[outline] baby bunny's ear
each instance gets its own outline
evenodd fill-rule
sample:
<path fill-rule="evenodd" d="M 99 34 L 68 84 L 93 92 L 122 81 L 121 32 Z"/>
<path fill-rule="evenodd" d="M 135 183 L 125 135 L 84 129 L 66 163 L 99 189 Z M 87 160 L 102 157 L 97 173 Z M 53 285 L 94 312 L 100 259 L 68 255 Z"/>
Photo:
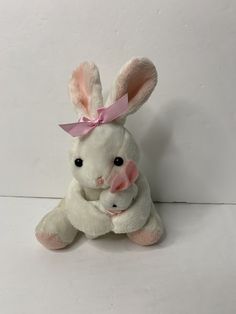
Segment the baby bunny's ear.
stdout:
<path fill-rule="evenodd" d="M 113 85 L 112 89 L 107 101 L 106 106 L 110 105 L 116 100 L 128 93 L 129 109 L 127 115 L 134 112 L 148 99 L 155 87 L 157 83 L 157 72 L 155 67 L 153 63 L 149 59 L 145 58 L 133 58 L 122 67 L 118 75 L 116 80 Z"/>
<path fill-rule="evenodd" d="M 133 160 L 128 160 L 126 164 L 125 170 L 126 172 L 126 174 L 131 185 L 132 184 L 137 180 L 137 179 L 139 175 L 139 174 L 136 164 Z"/>
<path fill-rule="evenodd" d="M 125 190 L 131 185 L 135 182 L 139 175 L 137 167 L 134 161 L 132 160 L 128 160 L 121 171 L 114 177 L 111 183 L 110 192 L 112 193 L 119 192 Z"/>
<path fill-rule="evenodd" d="M 72 77 L 69 83 L 69 91 L 71 99 L 77 110 L 80 115 L 84 115 L 88 117 L 96 117 L 96 110 L 103 105 L 102 89 L 100 79 L 99 72 L 97 67 L 94 63 L 90 62 L 84 62 L 73 72 Z"/>

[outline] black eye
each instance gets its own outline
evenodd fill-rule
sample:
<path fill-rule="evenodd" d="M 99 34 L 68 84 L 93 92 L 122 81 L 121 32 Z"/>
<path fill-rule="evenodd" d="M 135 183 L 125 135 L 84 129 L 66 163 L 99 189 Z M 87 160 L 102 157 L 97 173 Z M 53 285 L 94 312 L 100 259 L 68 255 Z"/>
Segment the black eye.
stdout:
<path fill-rule="evenodd" d="M 115 204 L 113 204 L 112 207 L 114 207 L 114 208 L 118 206 Z"/>
<path fill-rule="evenodd" d="M 77 167 L 82 167 L 83 163 L 83 160 L 80 158 L 77 159 L 76 158 L 74 162 Z"/>
<path fill-rule="evenodd" d="M 116 157 L 114 160 L 114 164 L 117 166 L 122 166 L 124 162 L 123 158 L 119 157 Z"/>

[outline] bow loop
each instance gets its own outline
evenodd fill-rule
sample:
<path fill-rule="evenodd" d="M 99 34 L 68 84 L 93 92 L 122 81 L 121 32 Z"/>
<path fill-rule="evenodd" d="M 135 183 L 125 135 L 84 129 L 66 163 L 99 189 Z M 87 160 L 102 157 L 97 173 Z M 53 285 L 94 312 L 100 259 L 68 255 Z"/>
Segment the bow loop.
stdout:
<path fill-rule="evenodd" d="M 90 119 L 84 116 L 81 117 L 77 123 L 63 124 L 58 125 L 65 131 L 74 137 L 81 136 L 85 135 L 90 132 L 96 127 L 102 124 L 105 124 L 111 122 L 120 117 L 128 111 L 128 94 L 126 94 L 116 101 L 110 106 L 106 108 L 107 107 L 102 107 L 98 109 L 97 110 L 97 118 L 93 119 Z"/>

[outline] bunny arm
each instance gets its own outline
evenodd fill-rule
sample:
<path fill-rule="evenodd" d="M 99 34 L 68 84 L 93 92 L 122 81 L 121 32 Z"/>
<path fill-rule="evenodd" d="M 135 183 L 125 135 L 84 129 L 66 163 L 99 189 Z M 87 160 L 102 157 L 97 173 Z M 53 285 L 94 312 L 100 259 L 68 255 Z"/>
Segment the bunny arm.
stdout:
<path fill-rule="evenodd" d="M 94 201 L 90 201 L 90 205 L 91 204 L 97 208 L 97 209 L 103 213 L 108 214 L 107 210 L 105 208 L 101 202 L 100 200 L 96 200 Z"/>
<path fill-rule="evenodd" d="M 86 200 L 83 196 L 83 191 L 79 184 L 77 180 L 73 180 L 69 186 L 65 199 L 65 208 L 67 217 L 71 224 L 77 229 L 92 237 L 96 237 L 107 233 L 112 230 L 112 222 L 110 217 L 104 213 L 99 210 L 96 206 L 94 206 L 92 201 Z"/>
<path fill-rule="evenodd" d="M 150 215 L 151 209 L 153 205 L 150 194 L 150 190 L 149 185 L 145 177 L 140 173 L 138 178 L 136 182 L 138 189 L 138 194 L 135 201 L 128 210 L 119 215 L 113 217 L 112 219 L 113 227 L 112 231 L 116 233 L 127 233 L 138 230 L 144 226 L 148 219 Z"/>

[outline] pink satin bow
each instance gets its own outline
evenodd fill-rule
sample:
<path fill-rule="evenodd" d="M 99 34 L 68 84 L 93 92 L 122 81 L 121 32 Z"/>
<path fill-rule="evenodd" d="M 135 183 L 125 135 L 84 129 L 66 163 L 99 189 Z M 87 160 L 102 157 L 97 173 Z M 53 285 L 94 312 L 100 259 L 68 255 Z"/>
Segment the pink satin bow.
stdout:
<path fill-rule="evenodd" d="M 128 94 L 126 94 L 114 102 L 111 106 L 107 107 L 102 107 L 97 109 L 97 118 L 96 118 L 92 120 L 88 118 L 83 116 L 79 121 L 75 123 L 65 124 L 60 124 L 59 126 L 65 131 L 74 137 L 81 136 L 85 135 L 90 132 L 99 125 L 111 122 L 116 119 L 118 118 L 128 111 Z"/>

